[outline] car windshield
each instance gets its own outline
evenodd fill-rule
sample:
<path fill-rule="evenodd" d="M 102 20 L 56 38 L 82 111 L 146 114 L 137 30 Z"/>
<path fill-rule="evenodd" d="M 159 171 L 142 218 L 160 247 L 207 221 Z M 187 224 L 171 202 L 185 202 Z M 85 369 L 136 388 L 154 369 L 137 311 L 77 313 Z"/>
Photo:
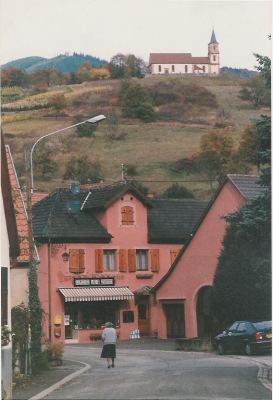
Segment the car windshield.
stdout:
<path fill-rule="evenodd" d="M 261 322 L 256 322 L 252 324 L 259 330 L 270 329 L 272 328 L 272 321 L 265 321 Z"/>

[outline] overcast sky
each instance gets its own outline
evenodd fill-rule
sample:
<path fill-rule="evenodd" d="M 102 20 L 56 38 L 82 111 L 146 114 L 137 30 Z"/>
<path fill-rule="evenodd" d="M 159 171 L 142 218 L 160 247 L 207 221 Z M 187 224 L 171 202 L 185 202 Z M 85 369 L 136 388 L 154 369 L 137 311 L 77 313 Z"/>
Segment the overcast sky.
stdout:
<path fill-rule="evenodd" d="M 19 58 L 34 56 L 52 57 L 65 52 L 80 52 L 108 60 L 118 52 L 125 54 L 131 53 L 148 61 L 150 52 L 190 52 L 195 56 L 206 56 L 212 29 L 214 27 L 217 40 L 220 45 L 220 65 L 253 69 L 255 62 L 253 52 L 271 57 L 271 42 L 268 38 L 272 25 L 271 1 L 219 1 L 149 0 L 0 0 L 1 8 L 1 64 Z"/>

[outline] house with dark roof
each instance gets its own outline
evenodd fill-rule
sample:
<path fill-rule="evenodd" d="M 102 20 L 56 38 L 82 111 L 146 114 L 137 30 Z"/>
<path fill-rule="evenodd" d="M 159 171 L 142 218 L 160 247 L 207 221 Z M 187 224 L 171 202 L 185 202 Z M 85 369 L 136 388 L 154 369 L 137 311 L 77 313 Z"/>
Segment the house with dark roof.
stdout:
<path fill-rule="evenodd" d="M 40 298 L 45 314 L 44 334 L 47 339 L 56 341 L 61 340 L 80 342 L 88 342 L 99 335 L 106 321 L 111 321 L 116 325 L 121 339 L 129 338 L 130 332 L 138 329 L 142 335 L 152 335 L 151 310 L 153 306 L 149 292 L 152 286 L 156 285 L 166 273 L 181 248 L 189 238 L 207 205 L 207 201 L 191 199 L 149 199 L 131 183 L 122 181 L 109 185 L 101 184 L 88 189 L 75 185 L 68 189 L 57 189 L 46 197 L 33 205 L 33 231 L 40 259 L 38 274 L 38 282 Z"/>
<path fill-rule="evenodd" d="M 215 33 L 213 29 L 210 41 L 208 45 L 208 55 L 204 57 L 195 57 L 190 53 L 150 53 L 149 66 L 151 74 L 155 75 L 170 74 L 170 75 L 177 74 L 199 74 L 218 75 L 220 71 L 219 44 L 216 39 Z"/>
<path fill-rule="evenodd" d="M 253 200 L 264 192 L 264 188 L 260 185 L 258 176 L 240 175 L 228 175 L 209 204 L 193 230 L 191 237 L 183 247 L 167 272 L 150 291 L 154 296 L 154 305 L 151 318 L 152 324 L 152 329 L 157 331 L 160 338 L 189 338 L 210 336 L 212 328 L 212 320 L 210 302 L 210 295 L 219 255 L 221 251 L 227 223 L 224 216 L 235 212 L 248 202 Z"/>

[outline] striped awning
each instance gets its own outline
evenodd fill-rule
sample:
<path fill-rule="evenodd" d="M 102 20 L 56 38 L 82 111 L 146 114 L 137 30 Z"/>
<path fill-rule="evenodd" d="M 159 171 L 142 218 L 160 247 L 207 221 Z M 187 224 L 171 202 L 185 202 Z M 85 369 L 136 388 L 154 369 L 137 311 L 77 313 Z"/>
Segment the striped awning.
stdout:
<path fill-rule="evenodd" d="M 58 289 L 64 297 L 65 302 L 77 302 L 92 301 L 123 300 L 127 300 L 134 299 L 134 295 L 128 287 L 75 287 L 71 288 L 60 288 Z"/>

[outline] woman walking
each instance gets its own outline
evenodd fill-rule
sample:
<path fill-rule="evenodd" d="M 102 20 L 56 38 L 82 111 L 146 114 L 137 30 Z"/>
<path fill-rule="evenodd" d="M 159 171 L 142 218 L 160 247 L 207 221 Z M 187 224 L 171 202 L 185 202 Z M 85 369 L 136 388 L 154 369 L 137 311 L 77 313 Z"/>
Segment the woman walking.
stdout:
<path fill-rule="evenodd" d="M 101 358 L 106 358 L 107 360 L 107 364 L 108 368 L 114 367 L 114 360 L 116 357 L 116 350 L 117 334 L 113 324 L 110 322 L 105 323 L 105 328 L 102 333 L 103 349 L 102 348 Z"/>

